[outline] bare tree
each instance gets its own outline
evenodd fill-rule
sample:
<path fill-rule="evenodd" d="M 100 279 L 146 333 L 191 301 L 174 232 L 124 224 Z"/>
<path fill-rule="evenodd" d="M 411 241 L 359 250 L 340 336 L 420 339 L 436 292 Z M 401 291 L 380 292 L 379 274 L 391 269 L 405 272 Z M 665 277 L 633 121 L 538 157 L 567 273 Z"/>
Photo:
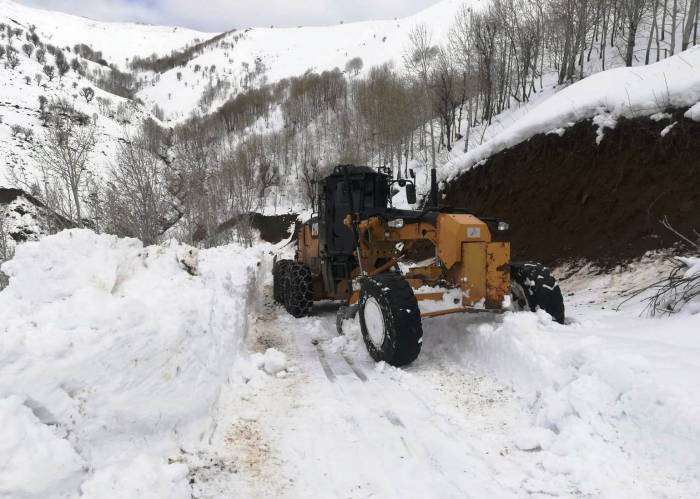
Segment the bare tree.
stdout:
<path fill-rule="evenodd" d="M 459 104 L 459 82 L 454 63 L 448 52 L 442 48 L 438 54 L 435 65 L 432 72 L 433 88 L 433 105 L 434 109 L 441 118 L 441 125 L 444 132 L 440 134 L 446 142 L 446 146 L 448 151 L 452 150 L 451 142 L 456 110 Z"/>
<path fill-rule="evenodd" d="M 688 13 L 687 12 L 685 27 L 683 33 L 682 46 L 682 50 L 686 50 L 690 43 L 690 38 L 694 29 L 696 34 L 697 34 L 698 17 L 700 8 L 700 0 L 689 0 Z"/>
<path fill-rule="evenodd" d="M 633 65 L 634 59 L 634 52 L 636 44 L 636 40 L 639 26 L 646 11 L 650 0 L 621 0 L 621 6 L 627 26 L 626 38 L 627 36 L 625 56 L 625 63 L 628 67 Z"/>
<path fill-rule="evenodd" d="M 428 106 L 431 101 L 431 95 L 430 78 L 439 50 L 436 46 L 432 45 L 432 36 L 428 29 L 425 25 L 417 25 L 409 34 L 409 45 L 407 53 L 403 57 L 405 69 L 419 84 L 423 92 L 423 100 Z M 429 121 L 431 152 L 431 162 L 432 168 L 436 168 L 436 151 L 434 127 L 434 123 L 431 115 Z"/>
<path fill-rule="evenodd" d="M 147 245 L 156 244 L 164 230 L 170 227 L 169 220 L 170 206 L 166 203 L 167 191 L 165 172 L 166 166 L 162 159 L 153 153 L 150 149 L 146 136 L 141 130 L 137 135 L 125 138 L 118 146 L 116 161 L 111 167 L 108 186 L 109 198 L 110 224 L 119 232 L 136 237 Z"/>
<path fill-rule="evenodd" d="M 231 203 L 230 207 L 238 219 L 237 232 L 239 241 L 248 245 L 252 245 L 252 215 L 254 210 L 259 207 L 260 199 L 258 195 L 259 183 L 258 173 L 254 163 L 250 158 L 250 151 L 246 146 L 238 149 L 236 153 L 223 162 L 219 175 L 229 190 Z"/>
<path fill-rule="evenodd" d="M 20 60 L 16 49 L 8 45 L 6 49 L 6 53 L 5 55 L 6 59 L 6 63 L 11 69 L 15 69 L 20 65 Z"/>
<path fill-rule="evenodd" d="M 363 60 L 359 57 L 356 57 L 351 59 L 347 62 L 345 66 L 345 70 L 348 74 L 352 74 L 355 76 L 357 76 L 364 66 Z"/>
<path fill-rule="evenodd" d="M 55 183 L 55 189 L 68 200 L 68 205 L 63 215 L 74 220 L 78 225 L 82 225 L 81 193 L 88 178 L 90 157 L 96 143 L 96 132 L 95 125 L 91 122 L 83 125 L 77 124 L 71 116 L 54 115 L 50 120 L 43 139 L 36 151 L 39 159 L 47 174 L 47 181 Z"/>
<path fill-rule="evenodd" d="M 93 88 L 89 87 L 83 87 L 80 92 L 80 95 L 84 97 L 87 103 L 90 103 L 94 97 L 95 96 L 95 92 Z"/>
<path fill-rule="evenodd" d="M 47 64 L 48 65 L 44 65 L 42 69 L 45 75 L 46 75 L 50 82 L 54 80 L 55 74 L 55 67 Z"/>
<path fill-rule="evenodd" d="M 31 44 L 30 43 L 26 43 L 22 45 L 22 49 L 28 58 L 31 57 L 35 47 Z"/>
<path fill-rule="evenodd" d="M 55 56 L 55 60 L 57 71 L 58 71 L 59 79 L 62 79 L 68 72 L 70 70 L 70 66 L 64 55 L 62 51 L 58 51 Z"/>

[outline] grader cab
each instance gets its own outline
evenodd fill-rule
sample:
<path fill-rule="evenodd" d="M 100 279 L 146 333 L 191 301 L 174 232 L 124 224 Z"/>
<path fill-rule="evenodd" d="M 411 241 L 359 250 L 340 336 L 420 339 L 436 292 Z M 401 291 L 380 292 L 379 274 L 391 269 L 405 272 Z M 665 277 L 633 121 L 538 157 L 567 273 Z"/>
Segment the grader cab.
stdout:
<path fill-rule="evenodd" d="M 564 322 L 564 306 L 561 291 L 548 269 L 539 264 L 510 262 L 510 243 L 502 240 L 509 226 L 498 219 L 477 217 L 462 210 L 438 206 L 435 174 L 433 170 L 431 194 L 423 210 L 403 210 L 392 207 L 392 191 L 398 187 L 405 188 L 409 203 L 415 203 L 415 185 L 412 179 L 393 179 L 388 170 L 343 165 L 336 167 L 333 173 L 320 182 L 317 207 L 319 213 L 299 227 L 295 260 L 278 260 L 273 267 L 274 296 L 293 317 L 308 316 L 315 301 L 331 300 L 344 302 L 338 312 L 338 329 L 342 332 L 342 322 L 359 314 L 361 329 L 368 350 L 373 359 L 397 366 L 408 364 L 418 357 L 422 343 L 422 319 L 467 312 L 500 311 L 513 309 L 544 310 L 559 322 Z"/>

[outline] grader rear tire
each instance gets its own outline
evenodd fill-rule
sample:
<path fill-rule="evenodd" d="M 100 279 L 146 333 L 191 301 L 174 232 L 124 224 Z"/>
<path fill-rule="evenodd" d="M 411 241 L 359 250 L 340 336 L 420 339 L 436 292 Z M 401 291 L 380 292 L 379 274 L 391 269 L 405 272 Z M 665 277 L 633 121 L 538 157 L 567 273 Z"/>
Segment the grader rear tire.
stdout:
<path fill-rule="evenodd" d="M 273 297 L 275 302 L 282 304 L 284 304 L 284 279 L 290 264 L 294 263 L 292 260 L 285 259 L 275 262 L 273 268 Z"/>
<path fill-rule="evenodd" d="M 384 361 L 391 365 L 398 367 L 409 364 L 417 358 L 421 349 L 423 337 L 420 311 L 414 292 L 403 276 L 397 273 L 386 273 L 365 279 L 362 285 L 359 311 L 362 334 L 370 356 L 376 361 Z"/>
<path fill-rule="evenodd" d="M 561 324 L 565 324 L 565 310 L 563 297 L 559 285 L 549 269 L 538 263 L 511 263 L 511 276 L 513 292 L 513 304 L 516 309 L 535 311 L 539 308 L 550 314 L 555 321 Z"/>
<path fill-rule="evenodd" d="M 284 279 L 283 291 L 285 308 L 289 314 L 296 318 L 300 318 L 310 315 L 313 303 L 313 293 L 312 274 L 310 269 L 307 265 L 297 262 L 291 262 L 287 267 Z"/>

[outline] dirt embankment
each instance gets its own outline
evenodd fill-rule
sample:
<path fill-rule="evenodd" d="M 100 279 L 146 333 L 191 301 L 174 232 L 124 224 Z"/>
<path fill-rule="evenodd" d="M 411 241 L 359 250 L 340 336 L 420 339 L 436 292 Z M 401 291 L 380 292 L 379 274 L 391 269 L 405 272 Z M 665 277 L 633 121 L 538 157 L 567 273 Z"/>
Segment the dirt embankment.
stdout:
<path fill-rule="evenodd" d="M 700 123 L 683 118 L 684 111 L 676 111 L 671 120 L 653 121 L 647 118 L 621 119 L 614 130 L 606 130 L 601 145 L 596 144 L 596 127 L 589 121 L 579 123 L 566 131 L 565 135 L 539 135 L 493 157 L 484 165 L 465 173 L 447 187 L 445 204 L 465 207 L 478 214 L 501 217 L 512 225 L 509 237 L 513 244 L 514 258 L 538 260 L 548 264 L 574 259 L 589 259 L 605 266 L 636 257 L 650 250 L 671 247 L 677 239 L 659 223 L 666 215 L 674 227 L 687 234 L 700 229 Z M 660 134 L 669 124 L 678 122 L 664 138 Z"/>
<path fill-rule="evenodd" d="M 294 226 L 298 217 L 297 214 L 272 215 L 268 216 L 257 213 L 250 213 L 251 218 L 250 222 L 252 227 L 260 232 L 260 238 L 264 241 L 275 244 L 289 237 L 292 232 L 292 226 Z M 235 217 L 221 224 L 216 231 L 220 234 L 234 229 L 240 221 L 240 217 Z"/>

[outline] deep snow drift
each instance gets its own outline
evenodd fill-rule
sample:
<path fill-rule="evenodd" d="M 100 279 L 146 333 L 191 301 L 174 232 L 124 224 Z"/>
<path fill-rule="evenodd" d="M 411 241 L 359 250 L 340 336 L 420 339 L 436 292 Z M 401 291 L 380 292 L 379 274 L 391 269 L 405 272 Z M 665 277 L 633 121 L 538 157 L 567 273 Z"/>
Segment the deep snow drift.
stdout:
<path fill-rule="evenodd" d="M 181 449 L 207 444 L 221 387 L 241 352 L 247 325 L 247 296 L 255 275 L 258 249 L 246 251 L 232 248 L 200 252 L 175 244 L 144 248 L 137 240 L 121 239 L 84 230 L 72 230 L 19 246 L 15 258 L 1 267 L 10 277 L 10 285 L 0 295 L 0 497 L 75 497 L 80 490 L 87 497 L 189 497 L 188 467 L 166 460 L 177 458 Z"/>

